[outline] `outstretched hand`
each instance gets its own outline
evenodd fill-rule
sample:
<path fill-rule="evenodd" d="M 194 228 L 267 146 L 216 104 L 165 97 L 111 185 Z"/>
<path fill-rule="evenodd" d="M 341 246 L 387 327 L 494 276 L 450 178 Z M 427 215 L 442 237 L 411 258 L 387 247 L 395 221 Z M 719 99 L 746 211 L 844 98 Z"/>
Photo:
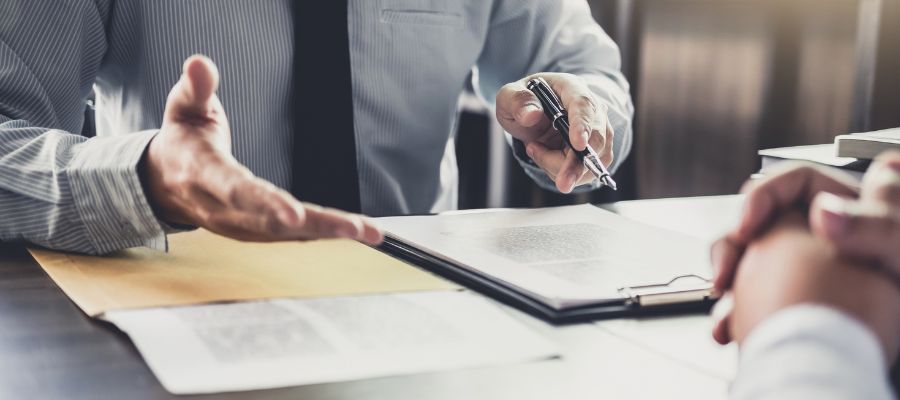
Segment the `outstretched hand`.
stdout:
<path fill-rule="evenodd" d="M 159 218 L 170 223 L 194 225 L 240 240 L 258 241 L 307 240 L 321 238 L 349 238 L 372 244 L 382 241 L 382 234 L 370 219 L 357 215 L 300 202 L 287 192 L 254 175 L 231 155 L 230 130 L 223 107 L 215 93 L 219 82 L 218 70 L 210 59 L 196 54 L 185 61 L 181 77 L 169 94 L 160 131 L 150 144 L 141 162 L 140 169 L 146 195 Z"/>

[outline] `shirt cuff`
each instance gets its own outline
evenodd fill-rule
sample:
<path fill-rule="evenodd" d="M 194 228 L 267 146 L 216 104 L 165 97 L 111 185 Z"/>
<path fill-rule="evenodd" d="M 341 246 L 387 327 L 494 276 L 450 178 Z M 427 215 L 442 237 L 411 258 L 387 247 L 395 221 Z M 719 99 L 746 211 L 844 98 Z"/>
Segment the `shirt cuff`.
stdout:
<path fill-rule="evenodd" d="M 80 144 L 66 171 L 76 208 L 96 253 L 102 254 L 121 249 L 142 246 L 164 251 L 168 249 L 165 232 L 153 212 L 145 195 L 138 172 L 138 164 L 150 141 L 159 131 L 153 130 L 127 134 L 97 137 Z"/>
<path fill-rule="evenodd" d="M 805 304 L 788 307 L 774 314 L 758 325 L 750 334 L 741 347 L 739 371 L 731 389 L 732 399 L 845 398 L 889 399 L 893 397 L 887 377 L 887 371 L 880 343 L 874 334 L 859 321 L 838 310 L 820 305 Z"/>

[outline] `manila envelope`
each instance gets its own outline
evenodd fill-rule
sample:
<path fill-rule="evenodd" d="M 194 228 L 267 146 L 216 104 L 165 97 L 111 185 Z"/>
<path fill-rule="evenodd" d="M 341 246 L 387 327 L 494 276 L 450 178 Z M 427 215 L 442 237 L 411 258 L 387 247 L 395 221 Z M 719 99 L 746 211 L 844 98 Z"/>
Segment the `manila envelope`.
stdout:
<path fill-rule="evenodd" d="M 203 230 L 169 235 L 169 253 L 142 248 L 127 249 L 105 256 L 90 256 L 32 248 L 28 250 L 62 290 L 89 316 L 98 317 L 107 310 L 185 305 L 214 302 L 266 299 L 280 297 L 310 297 L 355 295 L 413 291 L 459 289 L 456 285 L 357 242 L 349 240 L 323 240 L 307 242 L 256 243 L 235 241 Z"/>

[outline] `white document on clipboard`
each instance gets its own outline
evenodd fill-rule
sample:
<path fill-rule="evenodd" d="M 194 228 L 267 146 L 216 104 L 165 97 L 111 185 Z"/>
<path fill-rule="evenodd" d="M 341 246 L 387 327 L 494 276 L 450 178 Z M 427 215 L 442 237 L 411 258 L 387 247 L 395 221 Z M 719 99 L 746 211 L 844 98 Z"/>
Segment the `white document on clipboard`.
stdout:
<path fill-rule="evenodd" d="M 489 210 L 445 214 L 432 216 L 387 217 L 378 219 L 390 240 L 399 242 L 464 269 L 502 283 L 541 301 L 557 310 L 607 302 L 638 301 L 643 295 L 645 304 L 676 302 L 686 299 L 711 295 L 711 267 L 708 254 L 708 244 L 697 238 L 637 222 L 591 205 L 583 205 L 535 209 Z"/>

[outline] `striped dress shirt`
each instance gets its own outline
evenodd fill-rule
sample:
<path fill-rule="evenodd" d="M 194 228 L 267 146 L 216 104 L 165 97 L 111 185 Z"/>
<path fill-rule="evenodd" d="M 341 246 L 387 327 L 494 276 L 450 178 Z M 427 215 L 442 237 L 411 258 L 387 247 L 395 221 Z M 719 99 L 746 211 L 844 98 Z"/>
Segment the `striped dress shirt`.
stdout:
<path fill-rule="evenodd" d="M 179 77 L 183 60 L 196 52 L 207 55 L 219 66 L 221 82 L 218 92 L 231 126 L 234 156 L 255 174 L 285 189 L 290 185 L 292 141 L 290 99 L 293 39 L 289 4 L 283 0 L 0 0 L 0 240 L 23 240 L 51 248 L 97 254 L 138 246 L 166 249 L 165 225 L 154 216 L 141 186 L 137 166 L 146 147 L 160 127 L 167 94 Z M 459 94 L 472 78 L 484 99 L 493 99 L 501 85 L 541 70 L 579 74 L 609 111 L 618 161 L 629 151 L 632 108 L 626 82 L 620 73 L 618 48 L 594 21 L 584 0 L 350 0 L 348 13 L 357 165 L 363 212 L 375 216 L 444 211 L 455 207 L 457 174 L 453 136 Z M 75 134 L 82 131 L 85 99 L 94 91 L 96 96 L 97 136 L 89 139 Z M 547 176 L 519 154 L 521 165 L 540 185 L 554 188 Z M 316 62 L 314 53 L 297 59 Z"/>

